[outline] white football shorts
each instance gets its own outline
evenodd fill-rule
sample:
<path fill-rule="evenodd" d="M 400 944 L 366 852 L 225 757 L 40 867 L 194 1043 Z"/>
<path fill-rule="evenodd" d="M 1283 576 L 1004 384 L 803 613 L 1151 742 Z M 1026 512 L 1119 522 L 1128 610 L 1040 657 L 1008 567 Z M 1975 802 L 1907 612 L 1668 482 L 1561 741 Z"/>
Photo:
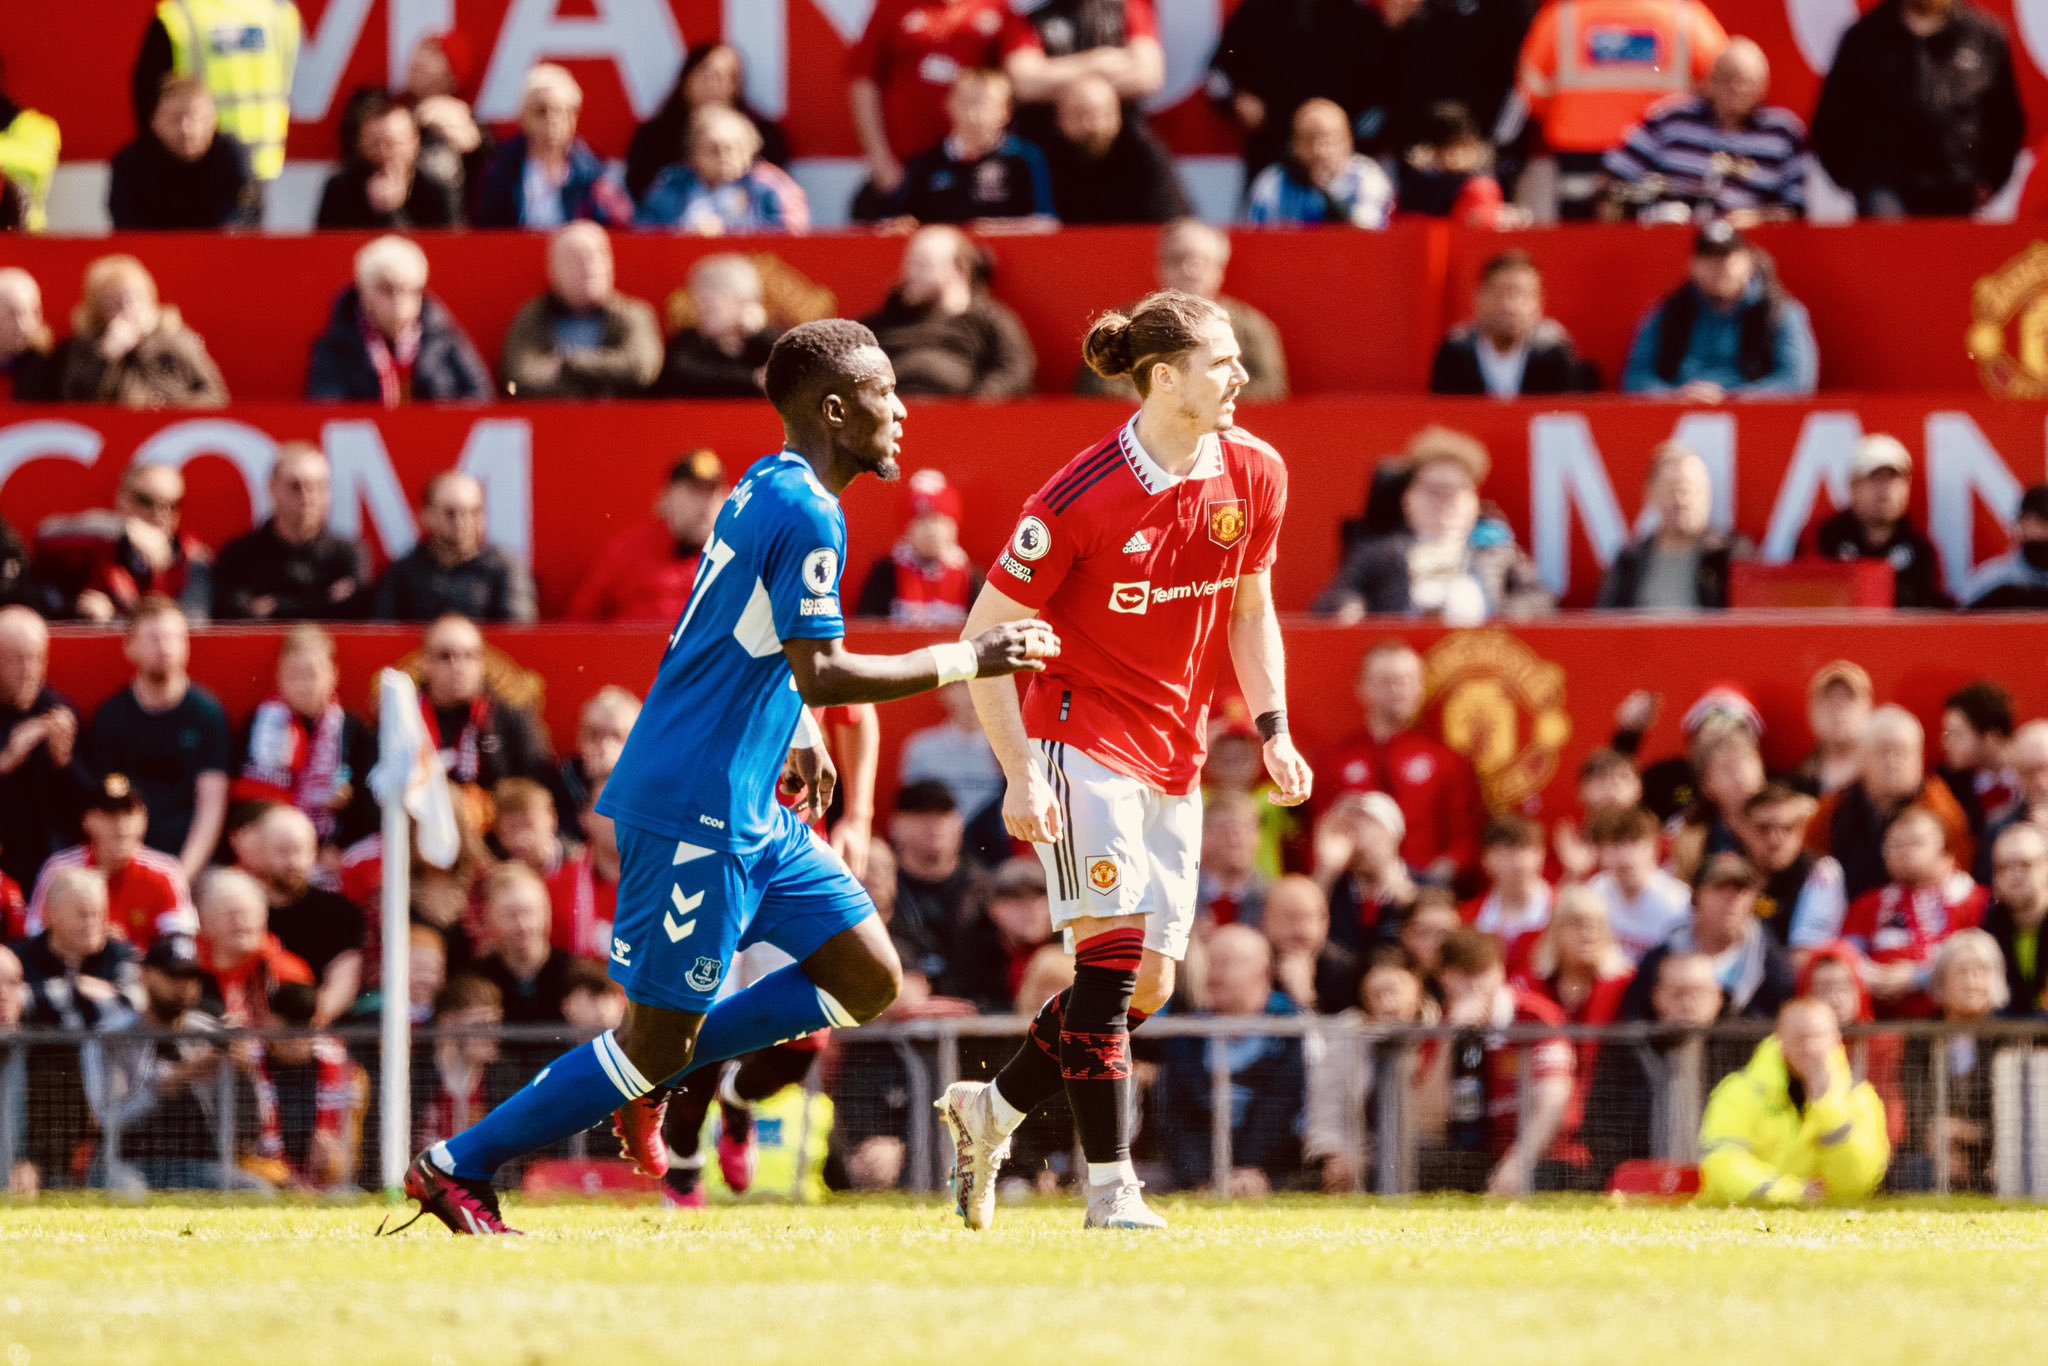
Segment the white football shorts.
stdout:
<path fill-rule="evenodd" d="M 1146 916 L 1144 946 L 1178 962 L 1186 954 L 1197 908 L 1202 801 L 1199 789 L 1182 796 L 1164 794 L 1062 743 L 1042 740 L 1038 742 L 1061 814 L 1062 838 L 1055 843 L 1035 846 L 1046 868 L 1052 921 L 1073 948 L 1070 924 L 1076 919 L 1136 915 Z"/>

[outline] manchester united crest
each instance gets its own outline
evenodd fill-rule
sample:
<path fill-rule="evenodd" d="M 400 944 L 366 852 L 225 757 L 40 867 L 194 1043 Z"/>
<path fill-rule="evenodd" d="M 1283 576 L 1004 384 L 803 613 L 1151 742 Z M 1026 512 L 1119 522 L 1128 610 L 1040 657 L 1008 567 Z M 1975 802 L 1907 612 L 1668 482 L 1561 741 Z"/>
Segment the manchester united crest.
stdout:
<path fill-rule="evenodd" d="M 1093 856 L 1088 862 L 1087 877 L 1090 884 L 1098 893 L 1107 894 L 1115 891 L 1120 881 L 1120 872 L 1116 859 L 1106 856 Z"/>
<path fill-rule="evenodd" d="M 1425 690 L 1430 700 L 1439 704 L 1445 743 L 1470 758 L 1481 779 L 1488 808 L 1497 811 L 1511 808 L 1542 791 L 1557 771 L 1560 753 L 1573 731 L 1565 709 L 1564 672 L 1560 665 L 1544 660 L 1515 636 L 1491 629 L 1452 633 L 1427 652 L 1425 660 Z"/>
<path fill-rule="evenodd" d="M 1978 364 L 1985 389 L 1999 397 L 2033 399 L 2048 397 L 2048 243 L 2036 241 L 1995 272 L 1979 279 L 1972 290 L 1972 321 L 1967 334 L 1967 351 Z"/>
<path fill-rule="evenodd" d="M 1242 539 L 1249 525 L 1243 499 L 1209 501 L 1209 536 L 1213 543 L 1227 549 Z"/>

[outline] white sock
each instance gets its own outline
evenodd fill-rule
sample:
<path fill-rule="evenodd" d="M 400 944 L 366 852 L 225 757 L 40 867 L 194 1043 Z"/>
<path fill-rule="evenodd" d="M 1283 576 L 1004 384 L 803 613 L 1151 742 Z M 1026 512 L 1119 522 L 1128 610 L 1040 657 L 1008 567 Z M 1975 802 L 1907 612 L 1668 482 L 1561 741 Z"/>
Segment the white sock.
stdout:
<path fill-rule="evenodd" d="M 720 1102 L 743 1110 L 750 1110 L 750 1103 L 738 1096 L 735 1087 L 735 1081 L 739 1068 L 733 1067 L 727 1069 L 721 1078 L 717 1092 L 717 1097 Z"/>
<path fill-rule="evenodd" d="M 1116 1184 L 1136 1183 L 1137 1179 L 1133 1162 L 1127 1159 L 1119 1162 L 1106 1163 L 1086 1162 L 1088 1183 L 1093 1187 L 1101 1187 Z"/>
<path fill-rule="evenodd" d="M 1022 1123 L 1027 1116 L 1025 1112 L 1016 1108 L 1001 1093 L 998 1085 L 992 1082 L 985 1090 L 991 1119 L 998 1132 L 1005 1135 L 1013 1133 Z"/>

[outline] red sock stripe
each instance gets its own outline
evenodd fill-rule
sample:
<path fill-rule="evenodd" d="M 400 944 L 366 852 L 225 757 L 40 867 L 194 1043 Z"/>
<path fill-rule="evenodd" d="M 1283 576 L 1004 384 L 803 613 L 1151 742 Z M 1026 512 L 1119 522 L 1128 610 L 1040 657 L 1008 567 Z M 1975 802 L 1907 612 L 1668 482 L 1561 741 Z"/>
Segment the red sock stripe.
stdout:
<path fill-rule="evenodd" d="M 1064 1031 L 1064 1010 L 1065 998 L 1063 993 L 1050 998 L 1034 1018 L 1027 1032 L 1027 1038 L 1057 1063 L 1061 1055 L 1060 1039 Z"/>
<path fill-rule="evenodd" d="M 1127 1023 L 1130 1030 L 1134 1031 L 1146 1022 L 1149 1018 L 1149 1013 L 1141 1011 L 1134 1007 L 1127 1012 Z"/>
<path fill-rule="evenodd" d="M 1134 972 L 1139 969 L 1143 948 L 1143 930 L 1134 927 L 1109 930 L 1078 943 L 1075 950 L 1076 967 L 1093 966 L 1119 972 Z"/>
<path fill-rule="evenodd" d="M 1067 1080 L 1122 1080 L 1130 1076 L 1128 1034 L 1091 1034 L 1062 1031 L 1062 1077 Z"/>

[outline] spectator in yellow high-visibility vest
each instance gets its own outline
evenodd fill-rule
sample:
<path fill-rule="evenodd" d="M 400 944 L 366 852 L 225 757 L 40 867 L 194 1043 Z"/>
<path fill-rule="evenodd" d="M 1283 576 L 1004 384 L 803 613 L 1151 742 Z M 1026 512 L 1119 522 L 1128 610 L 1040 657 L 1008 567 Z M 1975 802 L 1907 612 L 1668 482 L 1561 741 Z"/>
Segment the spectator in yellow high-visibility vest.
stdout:
<path fill-rule="evenodd" d="M 57 123 L 46 114 L 21 106 L 5 92 L 4 70 L 0 70 L 0 230 L 20 227 L 35 233 L 45 228 L 47 197 L 58 161 L 61 139 Z"/>
<path fill-rule="evenodd" d="M 290 117 L 290 96 L 303 33 L 301 17 L 293 0 L 162 0 L 153 15 L 133 72 L 131 92 L 138 130 L 148 128 L 166 75 L 199 77 L 214 98 L 220 127 L 247 147 L 258 184 L 274 181 L 283 170 Z"/>

